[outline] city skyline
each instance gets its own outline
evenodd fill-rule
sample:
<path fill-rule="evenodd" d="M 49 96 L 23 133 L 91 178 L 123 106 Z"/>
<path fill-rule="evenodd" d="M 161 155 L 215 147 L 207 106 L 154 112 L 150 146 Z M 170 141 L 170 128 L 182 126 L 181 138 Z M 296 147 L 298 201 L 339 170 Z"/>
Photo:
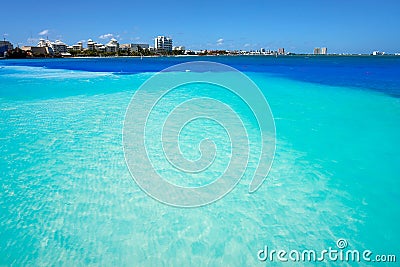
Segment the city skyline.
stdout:
<path fill-rule="evenodd" d="M 163 54 L 176 55 L 218 55 L 222 54 L 239 55 L 279 55 L 294 54 L 285 52 L 285 48 L 280 48 L 273 50 L 262 48 L 258 50 L 252 50 L 248 51 L 242 50 L 198 50 L 196 51 L 184 48 L 186 46 L 173 46 L 173 42 L 172 38 L 165 36 L 157 36 L 154 40 L 154 47 L 144 43 L 130 43 L 120 44 L 116 39 L 112 37 L 109 42 L 105 44 L 97 42 L 89 38 L 87 42 L 81 41 L 74 44 L 67 44 L 59 40 L 52 41 L 47 38 L 40 38 L 36 45 L 29 45 L 17 46 L 26 53 L 17 57 L 23 56 L 32 57 L 50 57 L 54 56 L 58 57 L 85 56 L 128 56 L 159 55 Z M 13 44 L 5 40 L 0 42 L 0 53 L 10 52 L 10 55 L 3 55 L 14 57 L 10 51 L 13 50 Z M 326 48 L 321 49 L 325 49 L 325 53 L 320 53 L 326 55 Z"/>
<path fill-rule="evenodd" d="M 284 5 L 275 1 L 253 1 L 240 2 L 222 1 L 207 3 L 188 2 L 183 5 L 175 2 L 165 5 L 154 3 L 158 8 L 151 8 L 143 2 L 133 3 L 121 1 L 116 5 L 80 2 L 74 0 L 63 7 L 55 10 L 50 6 L 33 5 L 24 0 L 19 4 L 32 7 L 16 12 L 3 12 L 3 37 L 10 41 L 15 45 L 35 45 L 40 38 L 59 39 L 69 44 L 90 39 L 107 42 L 113 37 L 124 43 L 152 43 L 156 35 L 170 36 L 174 41 L 174 46 L 184 46 L 188 49 L 197 50 L 203 49 L 254 50 L 262 48 L 274 50 L 284 46 L 287 51 L 298 53 L 311 53 L 315 47 L 329 47 L 329 53 L 370 53 L 377 50 L 393 53 L 399 52 L 400 38 L 395 33 L 399 24 L 396 13 L 400 5 L 398 1 L 389 0 L 383 4 L 376 0 L 326 3 L 319 1 L 286 1 Z M 6 2 L 3 6 L 3 10 L 11 9 L 11 2 Z"/>

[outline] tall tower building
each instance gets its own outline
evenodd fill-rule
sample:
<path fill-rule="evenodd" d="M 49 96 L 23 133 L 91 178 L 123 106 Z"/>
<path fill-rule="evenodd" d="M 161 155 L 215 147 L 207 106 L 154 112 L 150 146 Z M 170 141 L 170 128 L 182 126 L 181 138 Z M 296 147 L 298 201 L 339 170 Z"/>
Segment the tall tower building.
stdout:
<path fill-rule="evenodd" d="M 321 48 L 317 47 L 315 48 L 314 49 L 314 55 L 320 55 L 321 53 Z"/>
<path fill-rule="evenodd" d="M 323 55 L 327 55 L 327 48 L 326 47 L 322 47 L 321 50 L 321 54 Z"/>
<path fill-rule="evenodd" d="M 172 38 L 171 38 L 164 36 L 157 36 L 159 37 L 155 38 L 155 46 L 154 46 L 156 51 L 159 52 L 171 52 L 172 50 Z"/>

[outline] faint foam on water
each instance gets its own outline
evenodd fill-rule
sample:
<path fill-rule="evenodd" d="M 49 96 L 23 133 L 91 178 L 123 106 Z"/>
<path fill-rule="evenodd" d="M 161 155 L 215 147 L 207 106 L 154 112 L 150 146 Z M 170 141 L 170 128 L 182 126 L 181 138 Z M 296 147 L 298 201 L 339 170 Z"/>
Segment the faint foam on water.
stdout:
<path fill-rule="evenodd" d="M 1 71 L 4 73 L 1 73 L 2 77 L 16 78 L 21 79 L 54 79 L 58 80 L 63 79 L 76 79 L 91 78 L 103 76 L 113 76 L 108 72 L 97 72 L 75 71 L 72 70 L 68 71 L 60 69 L 52 69 L 35 67 L 19 66 L 5 66 Z"/>

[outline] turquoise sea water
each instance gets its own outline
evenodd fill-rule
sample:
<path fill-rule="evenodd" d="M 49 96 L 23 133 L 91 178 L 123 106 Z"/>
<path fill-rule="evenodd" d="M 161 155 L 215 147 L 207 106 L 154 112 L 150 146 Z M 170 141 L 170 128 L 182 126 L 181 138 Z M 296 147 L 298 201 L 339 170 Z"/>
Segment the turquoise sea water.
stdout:
<path fill-rule="evenodd" d="M 277 143 L 275 159 L 270 174 L 258 191 L 250 195 L 247 188 L 256 163 L 252 154 L 248 171 L 235 189 L 217 202 L 199 208 L 187 209 L 171 207 L 158 202 L 146 195 L 132 179 L 125 163 L 122 145 L 122 129 L 125 112 L 131 98 L 140 85 L 154 74 L 154 68 L 133 71 L 126 76 L 107 69 L 107 62 L 98 59 L 96 67 L 104 63 L 105 69 L 79 68 L 80 60 L 42 62 L 46 68 L 31 65 L 33 61 L 2 61 L 0 71 L 0 265 L 56 265 L 79 266 L 85 265 L 126 266 L 266 266 L 257 259 L 257 252 L 267 246 L 271 249 L 310 249 L 321 250 L 336 246 L 336 239 L 345 238 L 351 249 L 370 250 L 377 254 L 396 254 L 399 259 L 400 233 L 397 225 L 400 218 L 400 175 L 399 139 L 400 98 L 396 97 L 400 84 L 396 75 L 373 78 L 374 70 L 365 80 L 356 75 L 352 79 L 349 67 L 335 74 L 344 82 L 330 82 L 332 78 L 316 80 L 316 75 L 305 71 L 306 78 L 298 78 L 301 64 L 293 58 L 295 65 L 282 72 L 256 67 L 270 64 L 249 58 L 223 59 L 224 63 L 241 66 L 248 60 L 249 70 L 245 72 L 260 88 L 268 101 L 275 118 Z M 256 125 L 238 98 L 216 88 L 203 85 L 179 90 L 172 96 L 163 100 L 167 108 L 195 95 L 205 95 L 223 100 L 230 104 L 246 121 L 253 146 L 257 148 Z M 199 136 L 207 135 L 223 147 L 227 135 L 209 121 L 190 125 L 182 134 L 182 151 L 194 159 L 198 156 L 192 148 L 198 145 Z M 172 182 L 193 185 L 193 181 L 177 176 L 166 167 L 162 157 L 155 150 L 151 159 Z M 229 151 L 223 150 L 211 172 L 217 174 L 225 169 Z M 373 64 L 378 73 L 386 68 L 398 73 L 399 63 L 394 62 Z M 313 68 L 305 60 L 303 64 L 313 70 L 321 68 L 320 76 L 327 72 L 334 77 L 320 62 Z M 213 177 L 206 173 L 198 183 L 207 182 Z M 161 106 L 156 111 L 155 116 L 166 110 Z M 159 121 L 155 117 L 153 128 L 157 130 Z M 346 265 L 328 261 L 328 265 Z M 126 59 L 120 59 L 122 66 L 126 66 Z M 159 64 L 165 66 L 164 57 Z"/>

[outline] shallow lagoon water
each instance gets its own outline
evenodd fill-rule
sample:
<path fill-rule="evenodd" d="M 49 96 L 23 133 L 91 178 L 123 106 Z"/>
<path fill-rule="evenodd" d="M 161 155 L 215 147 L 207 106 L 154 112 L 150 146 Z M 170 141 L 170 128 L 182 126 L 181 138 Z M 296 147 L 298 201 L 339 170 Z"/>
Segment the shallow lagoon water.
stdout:
<path fill-rule="evenodd" d="M 149 266 L 212 265 L 265 265 L 257 260 L 257 252 L 266 245 L 272 249 L 310 249 L 321 250 L 333 247 L 339 238 L 346 238 L 351 249 L 368 249 L 378 254 L 398 254 L 400 234 L 396 223 L 399 219 L 399 189 L 400 159 L 398 155 L 400 126 L 400 101 L 396 94 L 400 82 L 390 75 L 399 71 L 398 60 L 382 66 L 374 61 L 366 65 L 380 73 L 387 67 L 392 71 L 386 76 L 377 78 L 373 87 L 360 76 L 347 77 L 341 82 L 318 82 L 313 78 L 296 79 L 290 72 L 302 65 L 296 60 L 296 67 L 284 62 L 285 71 L 269 71 L 261 66 L 272 64 L 267 60 L 249 58 L 250 71 L 244 71 L 262 90 L 275 117 L 277 142 L 276 155 L 270 174 L 257 192 L 249 195 L 248 190 L 253 164 L 235 189 L 219 201 L 201 208 L 181 209 L 164 205 L 147 196 L 133 181 L 125 164 L 122 142 L 122 128 L 126 108 L 136 89 L 158 69 L 138 67 L 128 75 L 122 75 L 105 63 L 102 69 L 91 69 L 76 70 L 80 65 L 73 60 L 37 61 L 2 61 L 0 72 L 0 144 L 2 155 L 0 159 L 0 265 L 132 265 Z M 169 105 L 194 93 L 178 89 L 176 97 L 165 100 Z M 194 125 L 186 131 L 189 137 L 182 139 L 183 146 L 191 147 L 190 134 L 200 129 L 203 125 Z M 199 87 L 192 90 L 220 97 L 222 92 Z M 222 62 L 237 66 L 247 59 L 223 58 Z M 163 62 L 158 68 L 175 63 L 176 59 L 151 59 L 152 64 L 158 60 Z M 211 136 L 218 138 L 220 129 L 207 124 Z M 308 67 L 322 75 L 329 70 L 318 65 Z M 227 95 L 226 100 L 236 106 L 235 99 Z M 378 89 L 379 79 L 387 81 Z M 317 75 L 304 70 L 311 78 Z M 225 166 L 223 160 L 215 168 Z M 391 85 L 386 93 L 385 84 Z M 32 66 L 33 63 L 49 66 Z"/>

